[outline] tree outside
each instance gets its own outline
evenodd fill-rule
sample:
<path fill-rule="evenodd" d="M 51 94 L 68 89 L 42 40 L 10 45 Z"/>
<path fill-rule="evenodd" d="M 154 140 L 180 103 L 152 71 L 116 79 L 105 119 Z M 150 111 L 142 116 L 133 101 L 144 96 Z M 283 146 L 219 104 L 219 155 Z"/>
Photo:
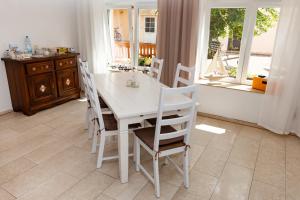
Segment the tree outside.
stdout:
<path fill-rule="evenodd" d="M 221 40 L 227 37 L 228 38 L 227 51 L 229 51 L 233 54 L 239 54 L 240 46 L 240 42 L 242 38 L 243 28 L 246 9 L 244 8 L 215 8 L 211 9 L 209 46 L 208 53 L 208 59 L 212 59 L 216 51 L 216 43 L 220 45 L 221 44 Z M 279 10 L 275 8 L 259 8 L 257 12 L 256 27 L 255 25 L 254 35 L 255 37 L 267 32 L 276 24 L 279 18 Z M 231 77 L 236 77 L 236 68 L 229 68 L 228 71 Z"/>

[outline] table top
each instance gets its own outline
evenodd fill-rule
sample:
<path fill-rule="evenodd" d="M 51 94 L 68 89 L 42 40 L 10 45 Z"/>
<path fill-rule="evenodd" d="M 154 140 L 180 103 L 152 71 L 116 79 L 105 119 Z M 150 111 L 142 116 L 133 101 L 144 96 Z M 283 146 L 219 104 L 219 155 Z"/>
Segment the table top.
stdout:
<path fill-rule="evenodd" d="M 109 72 L 111 73 L 99 74 L 95 74 L 95 81 L 97 89 L 101 96 L 107 104 L 111 109 L 118 119 L 140 116 L 141 115 L 151 115 L 157 113 L 159 104 L 160 88 L 165 86 L 149 76 L 139 72 Z M 173 96 L 166 99 L 168 103 L 188 100 L 187 96 L 179 95 L 181 96 Z M 128 80 L 133 78 L 131 77 L 135 76 L 139 84 L 139 88 L 132 88 L 126 86 Z"/>

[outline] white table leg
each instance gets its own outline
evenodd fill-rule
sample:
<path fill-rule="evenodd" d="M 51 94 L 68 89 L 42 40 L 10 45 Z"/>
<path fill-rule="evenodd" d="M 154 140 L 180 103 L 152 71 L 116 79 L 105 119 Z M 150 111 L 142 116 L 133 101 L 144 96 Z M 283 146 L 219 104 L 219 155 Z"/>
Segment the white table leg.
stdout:
<path fill-rule="evenodd" d="M 119 171 L 121 183 L 127 183 L 128 181 L 128 147 L 129 149 L 128 142 L 128 123 L 125 123 L 127 122 L 123 120 L 119 120 L 119 132 L 120 130 L 118 137 L 119 137 L 118 142 L 119 161 Z"/>

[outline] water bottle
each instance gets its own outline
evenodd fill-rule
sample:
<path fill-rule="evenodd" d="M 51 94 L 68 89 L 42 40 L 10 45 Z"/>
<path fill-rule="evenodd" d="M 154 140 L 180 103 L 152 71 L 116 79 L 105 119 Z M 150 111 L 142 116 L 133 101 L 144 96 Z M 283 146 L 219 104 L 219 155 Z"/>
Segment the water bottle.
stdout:
<path fill-rule="evenodd" d="M 25 45 L 25 52 L 29 54 L 32 54 L 32 46 L 31 41 L 28 35 L 27 37 L 26 35 L 24 43 Z"/>

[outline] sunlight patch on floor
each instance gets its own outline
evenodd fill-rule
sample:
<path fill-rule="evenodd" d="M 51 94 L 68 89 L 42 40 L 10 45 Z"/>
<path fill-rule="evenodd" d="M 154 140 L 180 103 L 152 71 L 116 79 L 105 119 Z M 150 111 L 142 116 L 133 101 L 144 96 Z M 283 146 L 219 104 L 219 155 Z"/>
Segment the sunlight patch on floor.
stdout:
<path fill-rule="evenodd" d="M 221 128 L 205 124 L 199 124 L 195 126 L 196 129 L 201 130 L 207 132 L 209 132 L 215 134 L 224 134 L 226 133 L 226 129 Z"/>

